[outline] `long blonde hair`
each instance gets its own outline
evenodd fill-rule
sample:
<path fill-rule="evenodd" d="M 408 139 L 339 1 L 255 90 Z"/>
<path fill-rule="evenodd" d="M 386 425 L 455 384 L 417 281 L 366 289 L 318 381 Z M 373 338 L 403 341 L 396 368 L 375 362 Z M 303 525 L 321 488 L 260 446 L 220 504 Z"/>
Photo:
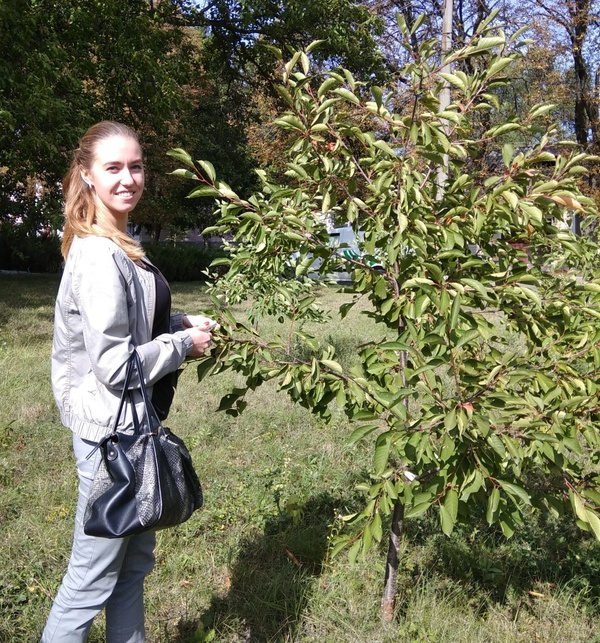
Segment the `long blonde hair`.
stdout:
<path fill-rule="evenodd" d="M 65 201 L 64 215 L 65 223 L 61 248 L 62 255 L 66 259 L 73 240 L 74 236 L 83 237 L 93 235 L 111 238 L 134 262 L 145 256 L 141 245 L 127 234 L 120 231 L 105 217 L 97 217 L 98 209 L 105 206 L 96 202 L 92 188 L 82 179 L 82 171 L 89 172 L 95 158 L 96 146 L 100 141 L 117 136 L 131 138 L 139 143 L 138 135 L 134 130 L 123 124 L 111 121 L 102 121 L 90 127 L 82 137 L 75 152 L 69 169 L 63 181 L 63 194 Z"/>

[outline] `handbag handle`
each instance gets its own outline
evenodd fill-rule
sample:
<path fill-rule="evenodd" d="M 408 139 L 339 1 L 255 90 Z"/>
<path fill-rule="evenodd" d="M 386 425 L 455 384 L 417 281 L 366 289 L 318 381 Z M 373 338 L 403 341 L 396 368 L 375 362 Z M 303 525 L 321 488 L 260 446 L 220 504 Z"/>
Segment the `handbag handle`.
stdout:
<path fill-rule="evenodd" d="M 143 370 L 140 358 L 135 348 L 128 360 L 126 373 L 118 409 L 113 426 L 111 436 L 117 433 L 118 424 L 122 414 L 125 403 L 128 399 L 131 404 L 134 428 L 134 432 L 137 434 L 144 432 L 150 434 L 157 433 L 164 430 L 149 397 L 143 374 Z M 143 430 L 139 420 L 129 387 L 134 368 L 137 371 L 140 384 L 140 389 L 144 403 L 144 416 L 147 417 L 147 429 Z M 89 460 L 104 441 L 102 439 L 85 458 Z M 152 424 L 157 430 L 152 430 Z"/>
<path fill-rule="evenodd" d="M 130 358 L 130 362 L 137 372 L 140 385 L 140 390 L 144 404 L 144 415 L 147 419 L 147 427 L 144 431 L 142 423 L 140 424 L 130 390 L 128 393 L 132 406 L 132 410 L 134 426 L 134 431 L 138 434 L 145 432 L 154 434 L 163 430 L 162 424 L 150 399 L 144 378 L 141 360 L 135 348 Z"/>
<path fill-rule="evenodd" d="M 132 354 L 128 360 L 125 378 L 121 394 L 119 406 L 117 412 L 113 426 L 113 433 L 117 432 L 117 427 L 122 413 L 125 402 L 128 396 L 129 385 L 131 380 L 132 375 L 134 366 Z M 134 421 L 134 427 L 137 421 L 137 416 Z"/>

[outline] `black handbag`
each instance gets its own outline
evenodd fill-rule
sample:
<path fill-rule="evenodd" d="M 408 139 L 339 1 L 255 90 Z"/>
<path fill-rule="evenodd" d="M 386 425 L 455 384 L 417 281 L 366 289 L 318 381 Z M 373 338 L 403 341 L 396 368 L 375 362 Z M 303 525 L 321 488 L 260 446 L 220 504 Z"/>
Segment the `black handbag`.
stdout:
<path fill-rule="evenodd" d="M 94 477 L 84 516 L 84 531 L 87 535 L 111 538 L 119 538 L 151 530 L 174 526 L 185 522 L 203 503 L 202 488 L 192 464 L 191 456 L 183 441 L 162 425 L 149 398 L 139 356 L 135 349 L 130 358 L 119 406 L 112 433 L 95 447 L 101 451 L 101 460 Z M 145 410 L 142 418 L 137 417 L 129 386 L 134 368 L 137 372 Z M 133 433 L 117 431 L 119 420 L 128 399 L 133 409 Z"/>

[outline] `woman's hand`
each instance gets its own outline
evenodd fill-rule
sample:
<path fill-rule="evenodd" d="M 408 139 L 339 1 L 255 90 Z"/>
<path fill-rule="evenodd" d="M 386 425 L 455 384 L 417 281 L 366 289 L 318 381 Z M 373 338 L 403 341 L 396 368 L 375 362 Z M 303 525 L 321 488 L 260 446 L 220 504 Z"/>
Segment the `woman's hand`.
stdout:
<path fill-rule="evenodd" d="M 186 329 L 186 331 L 191 337 L 193 342 L 193 346 L 191 350 L 188 354 L 189 357 L 199 357 L 203 356 L 207 349 L 211 347 L 212 339 L 212 333 L 201 330 L 194 326 Z"/>

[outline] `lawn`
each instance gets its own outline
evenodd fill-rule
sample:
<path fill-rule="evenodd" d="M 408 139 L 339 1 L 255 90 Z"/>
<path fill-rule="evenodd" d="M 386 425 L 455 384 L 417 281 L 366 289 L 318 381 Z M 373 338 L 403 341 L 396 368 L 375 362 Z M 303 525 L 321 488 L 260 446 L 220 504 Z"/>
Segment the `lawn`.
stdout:
<path fill-rule="evenodd" d="M 327 554 L 331 535 L 341 528 L 338 516 L 352 511 L 362 500 L 355 490 L 370 457 L 364 448 L 346 446 L 350 430 L 345 418 L 334 412 L 331 424 L 325 424 L 269 385 L 253 393 L 244 415 L 235 418 L 216 411 L 220 398 L 236 385 L 235 375 L 226 373 L 198 384 L 193 362 L 184 369 L 168 425 L 188 443 L 205 490 L 205 507 L 182 526 L 158 533 L 155 570 L 147 580 L 147 626 L 149 643 L 219 642 L 442 642 L 449 643 L 568 642 L 600 641 L 600 546 L 568 522 L 558 523 L 534 514 L 521 532 L 508 541 L 475 516 L 472 527 L 459 529 L 449 538 L 440 534 L 435 514 L 408 523 L 401 561 L 397 618 L 391 623 L 382 623 L 379 609 L 385 561 L 385 545 L 351 567 L 343 554 L 331 559 Z M 53 305 L 58 277 L 0 275 L 0 642 L 34 643 L 38 638 L 69 556 L 77 478 L 71 456 L 70 433 L 60 425 L 50 388 L 49 365 Z M 381 335 L 358 309 L 341 325 L 335 317 L 323 328 L 343 359 L 350 361 L 357 345 Z M 209 304 L 201 284 L 173 284 L 174 307 L 199 313 Z M 328 289 L 322 294 L 333 311 L 345 296 Z M 104 641 L 101 617 L 94 626 L 90 642 Z M 266 319 L 258 329 L 265 334 L 277 332 L 278 323 Z"/>

